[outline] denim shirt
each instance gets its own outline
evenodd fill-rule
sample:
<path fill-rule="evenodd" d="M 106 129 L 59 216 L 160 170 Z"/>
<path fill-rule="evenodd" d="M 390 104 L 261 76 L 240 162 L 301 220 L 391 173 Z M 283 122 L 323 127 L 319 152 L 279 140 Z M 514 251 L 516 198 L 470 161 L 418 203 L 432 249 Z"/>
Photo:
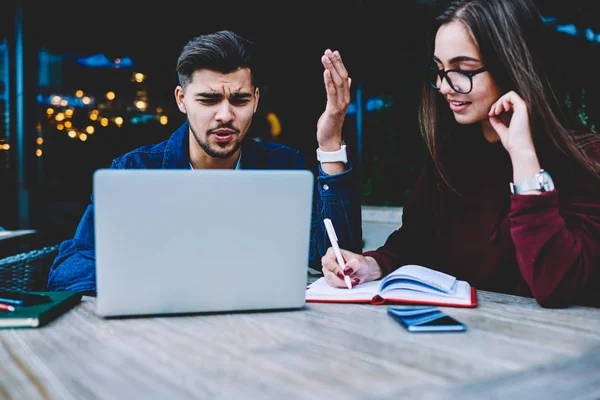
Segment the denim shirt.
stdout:
<path fill-rule="evenodd" d="M 323 223 L 323 218 L 330 218 L 336 228 L 340 247 L 355 252 L 360 252 L 362 248 L 362 236 L 360 200 L 355 187 L 354 167 L 348 163 L 348 169 L 340 174 L 327 175 L 320 168 L 316 176 L 313 203 L 309 257 L 309 267 L 321 271 L 321 259 L 329 246 L 328 238 Z M 96 291 L 93 194 L 91 200 L 77 228 L 73 238 L 62 242 L 49 274 L 48 283 L 49 290 L 63 290 L 92 293 Z M 110 168 L 121 169 L 131 168 L 148 169 L 190 169 L 188 133 L 188 123 L 186 122 L 177 129 L 168 140 L 154 145 L 144 146 L 129 152 L 113 160 Z M 240 169 L 306 169 L 304 158 L 299 151 L 287 146 L 274 143 L 258 142 L 246 137 L 242 145 Z"/>

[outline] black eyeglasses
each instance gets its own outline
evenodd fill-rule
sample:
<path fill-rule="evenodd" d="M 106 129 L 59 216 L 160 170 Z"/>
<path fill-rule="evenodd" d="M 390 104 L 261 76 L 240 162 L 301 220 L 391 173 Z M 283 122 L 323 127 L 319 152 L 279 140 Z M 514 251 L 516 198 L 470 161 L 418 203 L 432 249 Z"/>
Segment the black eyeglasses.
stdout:
<path fill-rule="evenodd" d="M 441 87 L 443 79 L 445 78 L 452 89 L 458 93 L 463 94 L 468 94 L 473 89 L 472 77 L 488 70 L 484 67 L 473 71 L 466 71 L 458 69 L 443 70 L 432 66 L 426 65 L 425 70 L 426 79 L 432 87 L 439 90 Z"/>

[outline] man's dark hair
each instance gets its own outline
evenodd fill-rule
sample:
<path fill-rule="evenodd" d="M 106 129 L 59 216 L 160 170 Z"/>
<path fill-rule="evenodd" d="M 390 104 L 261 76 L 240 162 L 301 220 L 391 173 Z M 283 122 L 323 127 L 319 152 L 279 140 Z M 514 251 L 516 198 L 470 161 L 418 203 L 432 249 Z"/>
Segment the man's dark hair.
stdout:
<path fill-rule="evenodd" d="M 189 41 L 183 48 L 177 61 L 176 69 L 178 76 L 180 86 L 185 89 L 187 85 L 191 82 L 194 71 L 201 69 L 206 69 L 223 73 L 230 73 L 242 68 L 250 68 L 252 83 L 256 87 L 255 78 L 255 62 L 254 58 L 255 48 L 254 43 L 244 38 L 229 30 L 222 30 L 217 32 L 196 37 Z"/>

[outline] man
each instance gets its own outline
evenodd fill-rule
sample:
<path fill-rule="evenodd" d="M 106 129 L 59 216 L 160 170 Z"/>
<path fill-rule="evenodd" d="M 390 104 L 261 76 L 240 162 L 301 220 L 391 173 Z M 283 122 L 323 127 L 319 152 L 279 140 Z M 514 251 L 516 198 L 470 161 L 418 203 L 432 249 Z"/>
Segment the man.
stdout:
<path fill-rule="evenodd" d="M 253 57 L 253 43 L 228 30 L 193 38 L 184 46 L 177 63 L 179 83 L 175 90 L 175 97 L 179 110 L 186 115 L 187 121 L 175 131 L 169 139 L 159 144 L 141 147 L 113 160 L 111 168 L 218 169 L 306 169 L 303 156 L 296 150 L 280 144 L 255 141 L 246 136 L 257 108 L 260 94 L 255 79 L 255 61 Z M 326 109 L 317 122 L 317 156 L 321 162 L 317 179 L 313 204 L 309 264 L 314 269 L 321 270 L 321 258 L 326 252 L 328 245 L 323 219 L 330 217 L 336 227 L 340 246 L 360 252 L 362 244 L 360 200 L 353 191 L 353 168 L 347 161 L 341 130 L 350 98 L 350 79 L 338 52 L 327 49 L 321 58 L 324 69 L 324 79 L 327 96 Z M 73 238 L 63 242 L 49 274 L 48 289 L 93 293 L 96 289 L 93 204 L 89 204 Z"/>

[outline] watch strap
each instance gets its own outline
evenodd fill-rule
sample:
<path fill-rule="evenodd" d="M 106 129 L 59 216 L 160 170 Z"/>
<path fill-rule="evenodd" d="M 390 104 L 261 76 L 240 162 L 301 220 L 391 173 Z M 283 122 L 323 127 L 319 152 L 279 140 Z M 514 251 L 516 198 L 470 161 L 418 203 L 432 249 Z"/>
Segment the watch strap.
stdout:
<path fill-rule="evenodd" d="M 336 151 L 330 152 L 321 151 L 318 147 L 316 151 L 317 156 L 317 160 L 322 163 L 331 162 L 340 162 L 347 163 L 348 161 L 346 148 L 346 144 L 342 144 L 340 149 Z"/>
<path fill-rule="evenodd" d="M 519 194 L 534 190 L 549 191 L 554 189 L 554 185 L 552 180 L 549 174 L 545 170 L 541 169 L 539 173 L 532 177 L 515 183 L 511 182 L 510 185 L 510 189 L 512 194 Z"/>

